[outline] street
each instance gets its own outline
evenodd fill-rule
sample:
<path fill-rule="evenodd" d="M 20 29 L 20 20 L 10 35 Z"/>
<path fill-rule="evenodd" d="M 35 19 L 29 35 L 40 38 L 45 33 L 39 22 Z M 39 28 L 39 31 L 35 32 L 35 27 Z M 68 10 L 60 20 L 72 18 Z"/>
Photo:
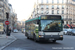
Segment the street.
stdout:
<path fill-rule="evenodd" d="M 75 35 L 75 8 L 74 10 L 75 6 L 75 0 L 32 0 L 34 1 L 30 0 L 0 0 L 0 50 L 75 50 L 75 36 L 72 35 Z M 46 41 L 43 41 L 44 40 Z M 50 40 L 52 41 L 49 41 Z M 40 42 L 37 42 L 38 41 Z"/>
<path fill-rule="evenodd" d="M 75 50 L 75 36 L 68 35 L 64 35 L 64 37 L 63 41 L 56 41 L 56 43 L 48 42 L 35 42 L 32 40 L 27 39 L 24 35 L 24 34 L 20 32 L 18 33 L 13 33 L 11 34 L 17 38 L 17 40 L 2 50 Z"/>

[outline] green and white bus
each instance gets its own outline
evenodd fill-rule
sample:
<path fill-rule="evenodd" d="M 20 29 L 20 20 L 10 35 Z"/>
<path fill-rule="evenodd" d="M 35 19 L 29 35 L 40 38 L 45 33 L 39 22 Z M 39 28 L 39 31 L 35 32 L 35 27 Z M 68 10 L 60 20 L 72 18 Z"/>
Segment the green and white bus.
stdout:
<path fill-rule="evenodd" d="M 61 15 L 39 15 L 41 16 L 31 19 L 30 19 L 26 21 L 25 22 L 25 28 L 26 32 L 25 30 L 25 35 L 27 38 L 27 39 L 31 38 L 35 40 L 33 41 L 39 41 L 46 40 L 50 40 L 54 42 L 56 42 L 56 40 L 63 40 L 63 23 L 64 23 L 62 18 Z"/>

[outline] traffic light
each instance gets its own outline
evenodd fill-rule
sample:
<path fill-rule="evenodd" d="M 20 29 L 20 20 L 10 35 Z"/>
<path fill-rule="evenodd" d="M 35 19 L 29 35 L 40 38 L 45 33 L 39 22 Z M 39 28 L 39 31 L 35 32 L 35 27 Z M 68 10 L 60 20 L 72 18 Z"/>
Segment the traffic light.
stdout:
<path fill-rule="evenodd" d="M 8 20 L 9 16 L 9 13 L 6 13 L 6 17 Z"/>

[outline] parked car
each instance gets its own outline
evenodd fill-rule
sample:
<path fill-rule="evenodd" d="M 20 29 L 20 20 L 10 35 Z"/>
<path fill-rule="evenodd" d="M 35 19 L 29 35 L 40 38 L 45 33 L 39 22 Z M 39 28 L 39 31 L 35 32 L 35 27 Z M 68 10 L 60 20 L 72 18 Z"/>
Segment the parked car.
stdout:
<path fill-rule="evenodd" d="M 16 29 L 15 28 L 13 32 L 15 33 L 18 33 L 18 30 Z"/>
<path fill-rule="evenodd" d="M 75 35 L 75 30 L 74 28 L 71 32 L 71 35 Z"/>
<path fill-rule="evenodd" d="M 66 36 L 67 33 L 67 29 L 64 29 L 63 32 Z"/>
<path fill-rule="evenodd" d="M 68 29 L 67 31 L 67 35 L 71 35 L 73 29 Z"/>

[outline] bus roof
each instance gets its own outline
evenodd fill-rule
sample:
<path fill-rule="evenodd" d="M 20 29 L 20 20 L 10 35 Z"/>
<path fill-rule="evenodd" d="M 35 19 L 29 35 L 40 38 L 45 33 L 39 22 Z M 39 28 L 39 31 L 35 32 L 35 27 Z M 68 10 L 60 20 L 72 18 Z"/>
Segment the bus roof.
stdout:
<path fill-rule="evenodd" d="M 31 21 L 40 19 L 40 17 L 35 18 L 31 19 L 30 19 L 24 22 L 30 22 Z"/>
<path fill-rule="evenodd" d="M 41 19 L 41 16 L 47 16 L 45 15 L 40 15 L 39 17 L 33 18 L 26 21 L 24 22 L 28 22 L 36 20 Z M 50 16 L 62 16 L 60 15 L 47 15 Z"/>

